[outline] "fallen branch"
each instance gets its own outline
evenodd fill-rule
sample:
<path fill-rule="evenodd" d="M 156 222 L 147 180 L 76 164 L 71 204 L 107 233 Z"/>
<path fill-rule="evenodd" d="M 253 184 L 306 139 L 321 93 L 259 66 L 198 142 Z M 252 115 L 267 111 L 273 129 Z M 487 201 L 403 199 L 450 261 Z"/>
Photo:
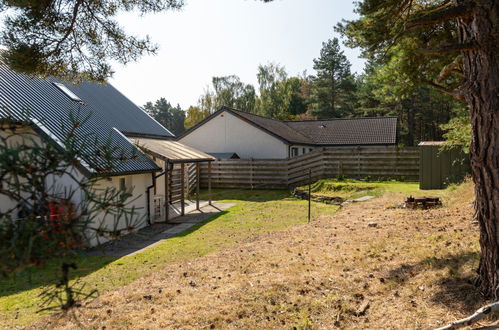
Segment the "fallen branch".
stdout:
<path fill-rule="evenodd" d="M 496 310 L 499 310 L 499 301 L 496 301 L 479 309 L 472 315 L 468 317 L 454 322 L 446 326 L 436 329 L 437 330 L 449 330 L 456 329 L 471 325 Z"/>

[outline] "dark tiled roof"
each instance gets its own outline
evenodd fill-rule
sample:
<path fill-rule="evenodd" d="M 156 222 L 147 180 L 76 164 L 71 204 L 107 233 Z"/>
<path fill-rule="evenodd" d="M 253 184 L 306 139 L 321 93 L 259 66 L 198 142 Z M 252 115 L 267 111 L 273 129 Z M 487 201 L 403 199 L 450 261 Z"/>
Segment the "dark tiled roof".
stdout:
<path fill-rule="evenodd" d="M 12 71 L 0 62 L 0 117 L 12 116 L 23 120 L 26 112 L 34 124 L 51 138 L 55 140 L 64 140 L 71 125 L 70 113 L 78 114 L 80 119 L 89 116 L 87 120 L 77 132 L 83 141 L 85 136 L 93 136 L 99 143 L 90 145 L 86 143 L 83 157 L 89 157 L 86 161 L 93 166 L 104 167 L 105 163 L 104 158 L 90 156 L 109 142 L 109 146 L 121 152 L 128 156 L 138 149 L 118 130 L 127 130 L 171 136 L 173 135 L 151 118 L 111 86 L 94 83 L 83 83 L 77 86 L 65 83 L 68 88 L 83 100 L 83 104 L 73 101 L 51 83 L 56 79 L 46 79 L 32 78 Z M 113 170 L 106 174 L 111 175 L 157 171 L 159 168 L 141 152 L 136 152 L 137 158 L 124 161 L 116 160 L 113 164 Z"/>
<path fill-rule="evenodd" d="M 307 144 L 313 143 L 310 138 L 302 134 L 302 132 L 291 127 L 285 122 L 270 118 L 264 117 L 239 110 L 226 108 L 227 110 L 252 123 L 287 141 L 294 143 L 298 143 Z"/>
<path fill-rule="evenodd" d="M 221 109 L 228 111 L 258 127 L 263 129 L 289 143 L 294 144 L 323 145 L 381 145 L 396 144 L 397 130 L 397 117 L 390 117 L 355 118 L 343 119 L 311 120 L 301 121 L 281 121 L 274 119 L 260 116 L 239 110 L 230 108 Z"/>
<path fill-rule="evenodd" d="M 340 119 L 286 122 L 287 125 L 307 136 L 316 144 L 323 145 L 374 145 L 379 144 L 384 145 L 396 143 L 397 129 L 397 117 L 374 117 L 372 118 L 362 118 Z"/>

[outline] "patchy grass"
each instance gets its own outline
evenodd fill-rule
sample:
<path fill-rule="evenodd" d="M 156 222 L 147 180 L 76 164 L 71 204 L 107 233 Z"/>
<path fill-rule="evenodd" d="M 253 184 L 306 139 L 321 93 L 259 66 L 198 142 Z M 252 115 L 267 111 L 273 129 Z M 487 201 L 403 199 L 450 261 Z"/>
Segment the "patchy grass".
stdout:
<path fill-rule="evenodd" d="M 316 182 L 311 185 L 311 191 L 313 196 L 339 197 L 345 199 L 350 199 L 357 198 L 368 195 L 376 196 L 380 196 L 387 192 L 424 195 L 435 195 L 440 196 L 445 195 L 456 189 L 456 185 L 449 186 L 446 190 L 427 190 L 423 191 L 419 190 L 419 182 L 404 182 L 392 180 L 390 181 L 369 181 L 349 179 L 337 180 L 339 179 L 323 179 Z M 297 189 L 304 191 L 308 191 L 308 186 L 302 186 Z"/>
<path fill-rule="evenodd" d="M 101 294 L 128 284 L 152 272 L 156 272 L 173 263 L 187 260 L 190 262 L 204 255 L 255 240 L 259 235 L 302 223 L 307 222 L 307 202 L 291 198 L 289 191 L 279 191 L 213 190 L 214 199 L 226 202 L 236 202 L 235 206 L 189 229 L 178 236 L 160 243 L 136 255 L 117 259 L 109 257 L 79 257 L 67 261 L 75 261 L 79 266 L 78 270 L 72 273 L 74 277 L 79 275 L 88 285 L 88 289 L 98 288 Z M 41 317 L 36 313 L 40 300 L 38 296 L 42 290 L 56 280 L 61 262 L 49 261 L 45 267 L 32 269 L 28 272 L 21 273 L 14 278 L 0 281 L 0 328 L 25 325 Z M 313 216 L 335 213 L 338 207 L 313 203 Z"/>
<path fill-rule="evenodd" d="M 33 327 L 73 329 L 78 325 L 84 328 L 300 328 L 321 328 L 429 329 L 468 315 L 483 302 L 470 283 L 478 263 L 478 229 L 471 223 L 473 194 L 469 183 L 452 191 L 444 191 L 445 202 L 443 207 L 426 210 L 411 210 L 387 207 L 401 202 L 407 192 L 389 192 L 378 198 L 362 203 L 354 203 L 333 214 L 321 216 L 311 224 L 296 225 L 279 231 L 269 231 L 251 239 L 199 258 L 180 261 L 148 275 L 133 283 L 88 302 L 72 316 L 54 315 L 35 323 Z M 262 206 L 268 215 L 276 212 L 274 201 Z M 366 303 L 370 306 L 361 313 L 358 308 Z M 377 226 L 367 226 L 374 221 Z"/>

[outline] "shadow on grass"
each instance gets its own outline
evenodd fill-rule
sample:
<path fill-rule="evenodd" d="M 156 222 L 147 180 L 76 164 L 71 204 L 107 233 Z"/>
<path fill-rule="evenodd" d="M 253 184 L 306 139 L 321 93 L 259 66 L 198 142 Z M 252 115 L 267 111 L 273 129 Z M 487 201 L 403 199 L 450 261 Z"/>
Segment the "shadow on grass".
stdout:
<path fill-rule="evenodd" d="M 61 266 L 63 262 L 75 263 L 79 268 L 70 272 L 70 280 L 88 275 L 102 268 L 123 256 L 118 253 L 114 255 L 112 253 L 103 256 L 95 253 L 92 255 L 85 251 L 78 257 L 59 259 L 50 259 L 44 266 L 38 267 L 33 267 L 7 278 L 0 278 L 0 297 L 12 295 L 24 291 L 30 290 L 57 283 L 61 277 Z M 146 227 L 137 233 L 131 234 L 124 237 L 109 244 L 112 248 L 119 252 L 120 249 L 126 249 L 126 254 L 136 252 L 153 244 L 161 240 L 173 237 L 181 237 L 186 236 L 212 221 L 228 213 L 228 211 L 221 211 L 210 216 L 206 219 L 175 235 L 152 237 L 146 235 L 151 232 L 151 227 Z M 90 250 L 92 251 L 109 248 L 106 243 L 101 246 Z M 185 215 L 186 222 L 196 215 Z"/>
<path fill-rule="evenodd" d="M 443 305 L 450 309 L 457 310 L 463 313 L 468 314 L 473 312 L 483 304 L 484 300 L 473 283 L 474 278 L 469 274 L 465 274 L 463 268 L 478 260 L 478 253 L 474 252 L 466 252 L 457 254 L 450 254 L 440 258 L 433 257 L 427 258 L 416 264 L 405 264 L 390 271 L 387 278 L 397 283 L 402 284 L 417 274 L 429 269 L 438 270 L 447 270 L 446 275 L 431 283 L 433 290 L 431 301 L 435 303 Z"/>
<path fill-rule="evenodd" d="M 90 257 L 82 255 L 69 258 L 59 259 L 52 259 L 47 261 L 45 265 L 38 267 L 32 267 L 7 278 L 0 278 L 0 297 L 12 295 L 24 291 L 30 290 L 49 285 L 58 283 L 61 278 L 61 266 L 63 262 L 74 263 L 79 267 L 69 273 L 70 280 L 85 276 L 103 267 L 117 259 L 110 257 Z"/>

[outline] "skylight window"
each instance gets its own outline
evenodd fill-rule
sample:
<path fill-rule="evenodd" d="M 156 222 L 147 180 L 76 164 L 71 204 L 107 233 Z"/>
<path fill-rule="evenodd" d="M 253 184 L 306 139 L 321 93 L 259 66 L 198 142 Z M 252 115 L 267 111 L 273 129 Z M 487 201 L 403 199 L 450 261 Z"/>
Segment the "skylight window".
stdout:
<path fill-rule="evenodd" d="M 74 93 L 67 87 L 64 84 L 60 83 L 53 82 L 53 86 L 54 85 L 68 97 L 72 100 L 76 102 L 83 103 L 83 101 Z"/>

